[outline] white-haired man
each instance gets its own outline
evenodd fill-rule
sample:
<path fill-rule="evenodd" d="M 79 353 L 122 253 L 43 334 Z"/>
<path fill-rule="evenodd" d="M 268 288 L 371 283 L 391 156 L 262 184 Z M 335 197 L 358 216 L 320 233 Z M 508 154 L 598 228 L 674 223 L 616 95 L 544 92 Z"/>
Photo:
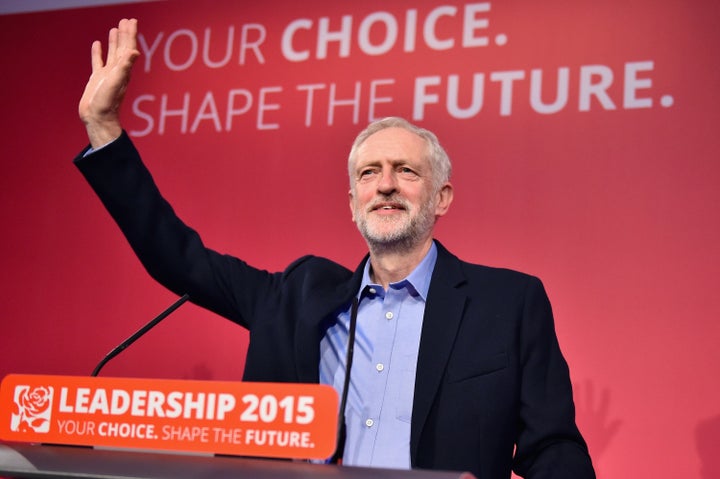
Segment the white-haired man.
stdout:
<path fill-rule="evenodd" d="M 447 212 L 453 199 L 449 159 L 433 134 L 396 117 L 374 122 L 358 136 L 349 155 L 349 202 L 353 217 L 370 250 L 355 272 L 322 257 L 302 257 L 278 274 L 254 269 L 239 259 L 207 249 L 196 232 L 183 223 L 164 200 L 120 123 L 119 112 L 133 62 L 139 54 L 136 47 L 137 21 L 124 20 L 110 32 L 107 61 L 103 61 L 99 41 L 92 45 L 93 70 L 78 109 L 91 144 L 74 160 L 124 233 L 149 273 L 166 287 L 252 331 L 243 378 L 253 381 L 322 382 L 347 395 L 344 411 L 343 464 L 396 468 L 423 468 L 470 471 L 480 479 L 509 478 L 511 470 L 524 477 L 582 479 L 595 477 L 585 443 L 576 427 L 568 369 L 557 343 L 550 306 L 540 280 L 517 272 L 474 265 L 459 260 L 432 237 L 436 220 Z M 355 339 L 355 355 L 347 375 L 347 343 Z"/>

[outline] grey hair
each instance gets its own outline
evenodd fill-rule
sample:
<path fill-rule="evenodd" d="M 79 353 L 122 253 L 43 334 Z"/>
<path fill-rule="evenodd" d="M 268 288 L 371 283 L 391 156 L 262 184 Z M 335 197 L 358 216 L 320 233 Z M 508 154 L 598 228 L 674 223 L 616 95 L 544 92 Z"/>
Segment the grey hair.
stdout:
<path fill-rule="evenodd" d="M 419 136 L 425 140 L 427 146 L 426 153 L 426 157 L 429 161 L 431 165 L 433 178 L 433 185 L 436 192 L 450 179 L 452 168 L 450 160 L 444 148 L 441 146 L 437 137 L 434 133 L 426 129 L 419 127 L 400 117 L 387 117 L 370 123 L 365 129 L 358 134 L 354 141 L 349 154 L 348 163 L 348 171 L 352 188 L 353 184 L 353 171 L 359 148 L 370 136 L 384 129 L 394 127 L 404 129 Z"/>

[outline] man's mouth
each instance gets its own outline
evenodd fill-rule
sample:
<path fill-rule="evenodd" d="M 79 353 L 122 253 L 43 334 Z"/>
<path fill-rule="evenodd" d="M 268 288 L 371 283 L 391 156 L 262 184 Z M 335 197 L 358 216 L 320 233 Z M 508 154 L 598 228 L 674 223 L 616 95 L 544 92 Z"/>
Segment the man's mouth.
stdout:
<path fill-rule="evenodd" d="M 371 211 L 386 211 L 399 210 L 403 210 L 405 209 L 403 205 L 399 204 L 379 204 L 379 205 L 372 206 Z"/>

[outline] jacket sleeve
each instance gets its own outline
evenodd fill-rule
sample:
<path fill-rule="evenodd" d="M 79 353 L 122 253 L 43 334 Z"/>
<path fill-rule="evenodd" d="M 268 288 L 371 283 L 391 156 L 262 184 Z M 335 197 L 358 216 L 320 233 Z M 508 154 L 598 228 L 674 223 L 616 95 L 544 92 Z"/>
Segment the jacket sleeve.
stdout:
<path fill-rule="evenodd" d="M 595 475 L 586 444 L 576 426 L 574 405 L 568 367 L 561 353 L 555 331 L 551 307 L 541 281 L 531 276 L 526 289 L 520 335 L 521 382 L 519 431 L 513 469 L 518 475 L 530 479 L 594 479 Z"/>
<path fill-rule="evenodd" d="M 160 283 L 178 295 L 189 294 L 192 301 L 247 328 L 252 328 L 252 318 L 260 316 L 254 313 L 259 309 L 267 313 L 269 305 L 277 305 L 282 273 L 273 274 L 251 267 L 239 259 L 206 248 L 197 232 L 182 222 L 161 194 L 127 134 L 123 132 L 122 136 L 112 143 L 87 155 L 87 149 L 75 158 L 74 162 L 98 196 L 129 242 L 132 248 L 150 275 Z"/>

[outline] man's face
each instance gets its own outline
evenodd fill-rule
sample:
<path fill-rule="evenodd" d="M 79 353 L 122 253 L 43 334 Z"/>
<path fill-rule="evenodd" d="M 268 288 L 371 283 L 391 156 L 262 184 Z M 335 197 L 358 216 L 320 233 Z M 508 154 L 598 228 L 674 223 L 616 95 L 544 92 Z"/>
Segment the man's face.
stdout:
<path fill-rule="evenodd" d="M 441 193 L 434 193 L 432 167 L 426 156 L 426 144 L 424 139 L 405 129 L 393 127 L 380 130 L 372 135 L 359 147 L 351 175 L 350 205 L 354 220 L 364 238 L 372 245 L 414 245 L 430 238 L 436 218 L 444 213 L 448 205 L 439 206 Z"/>

